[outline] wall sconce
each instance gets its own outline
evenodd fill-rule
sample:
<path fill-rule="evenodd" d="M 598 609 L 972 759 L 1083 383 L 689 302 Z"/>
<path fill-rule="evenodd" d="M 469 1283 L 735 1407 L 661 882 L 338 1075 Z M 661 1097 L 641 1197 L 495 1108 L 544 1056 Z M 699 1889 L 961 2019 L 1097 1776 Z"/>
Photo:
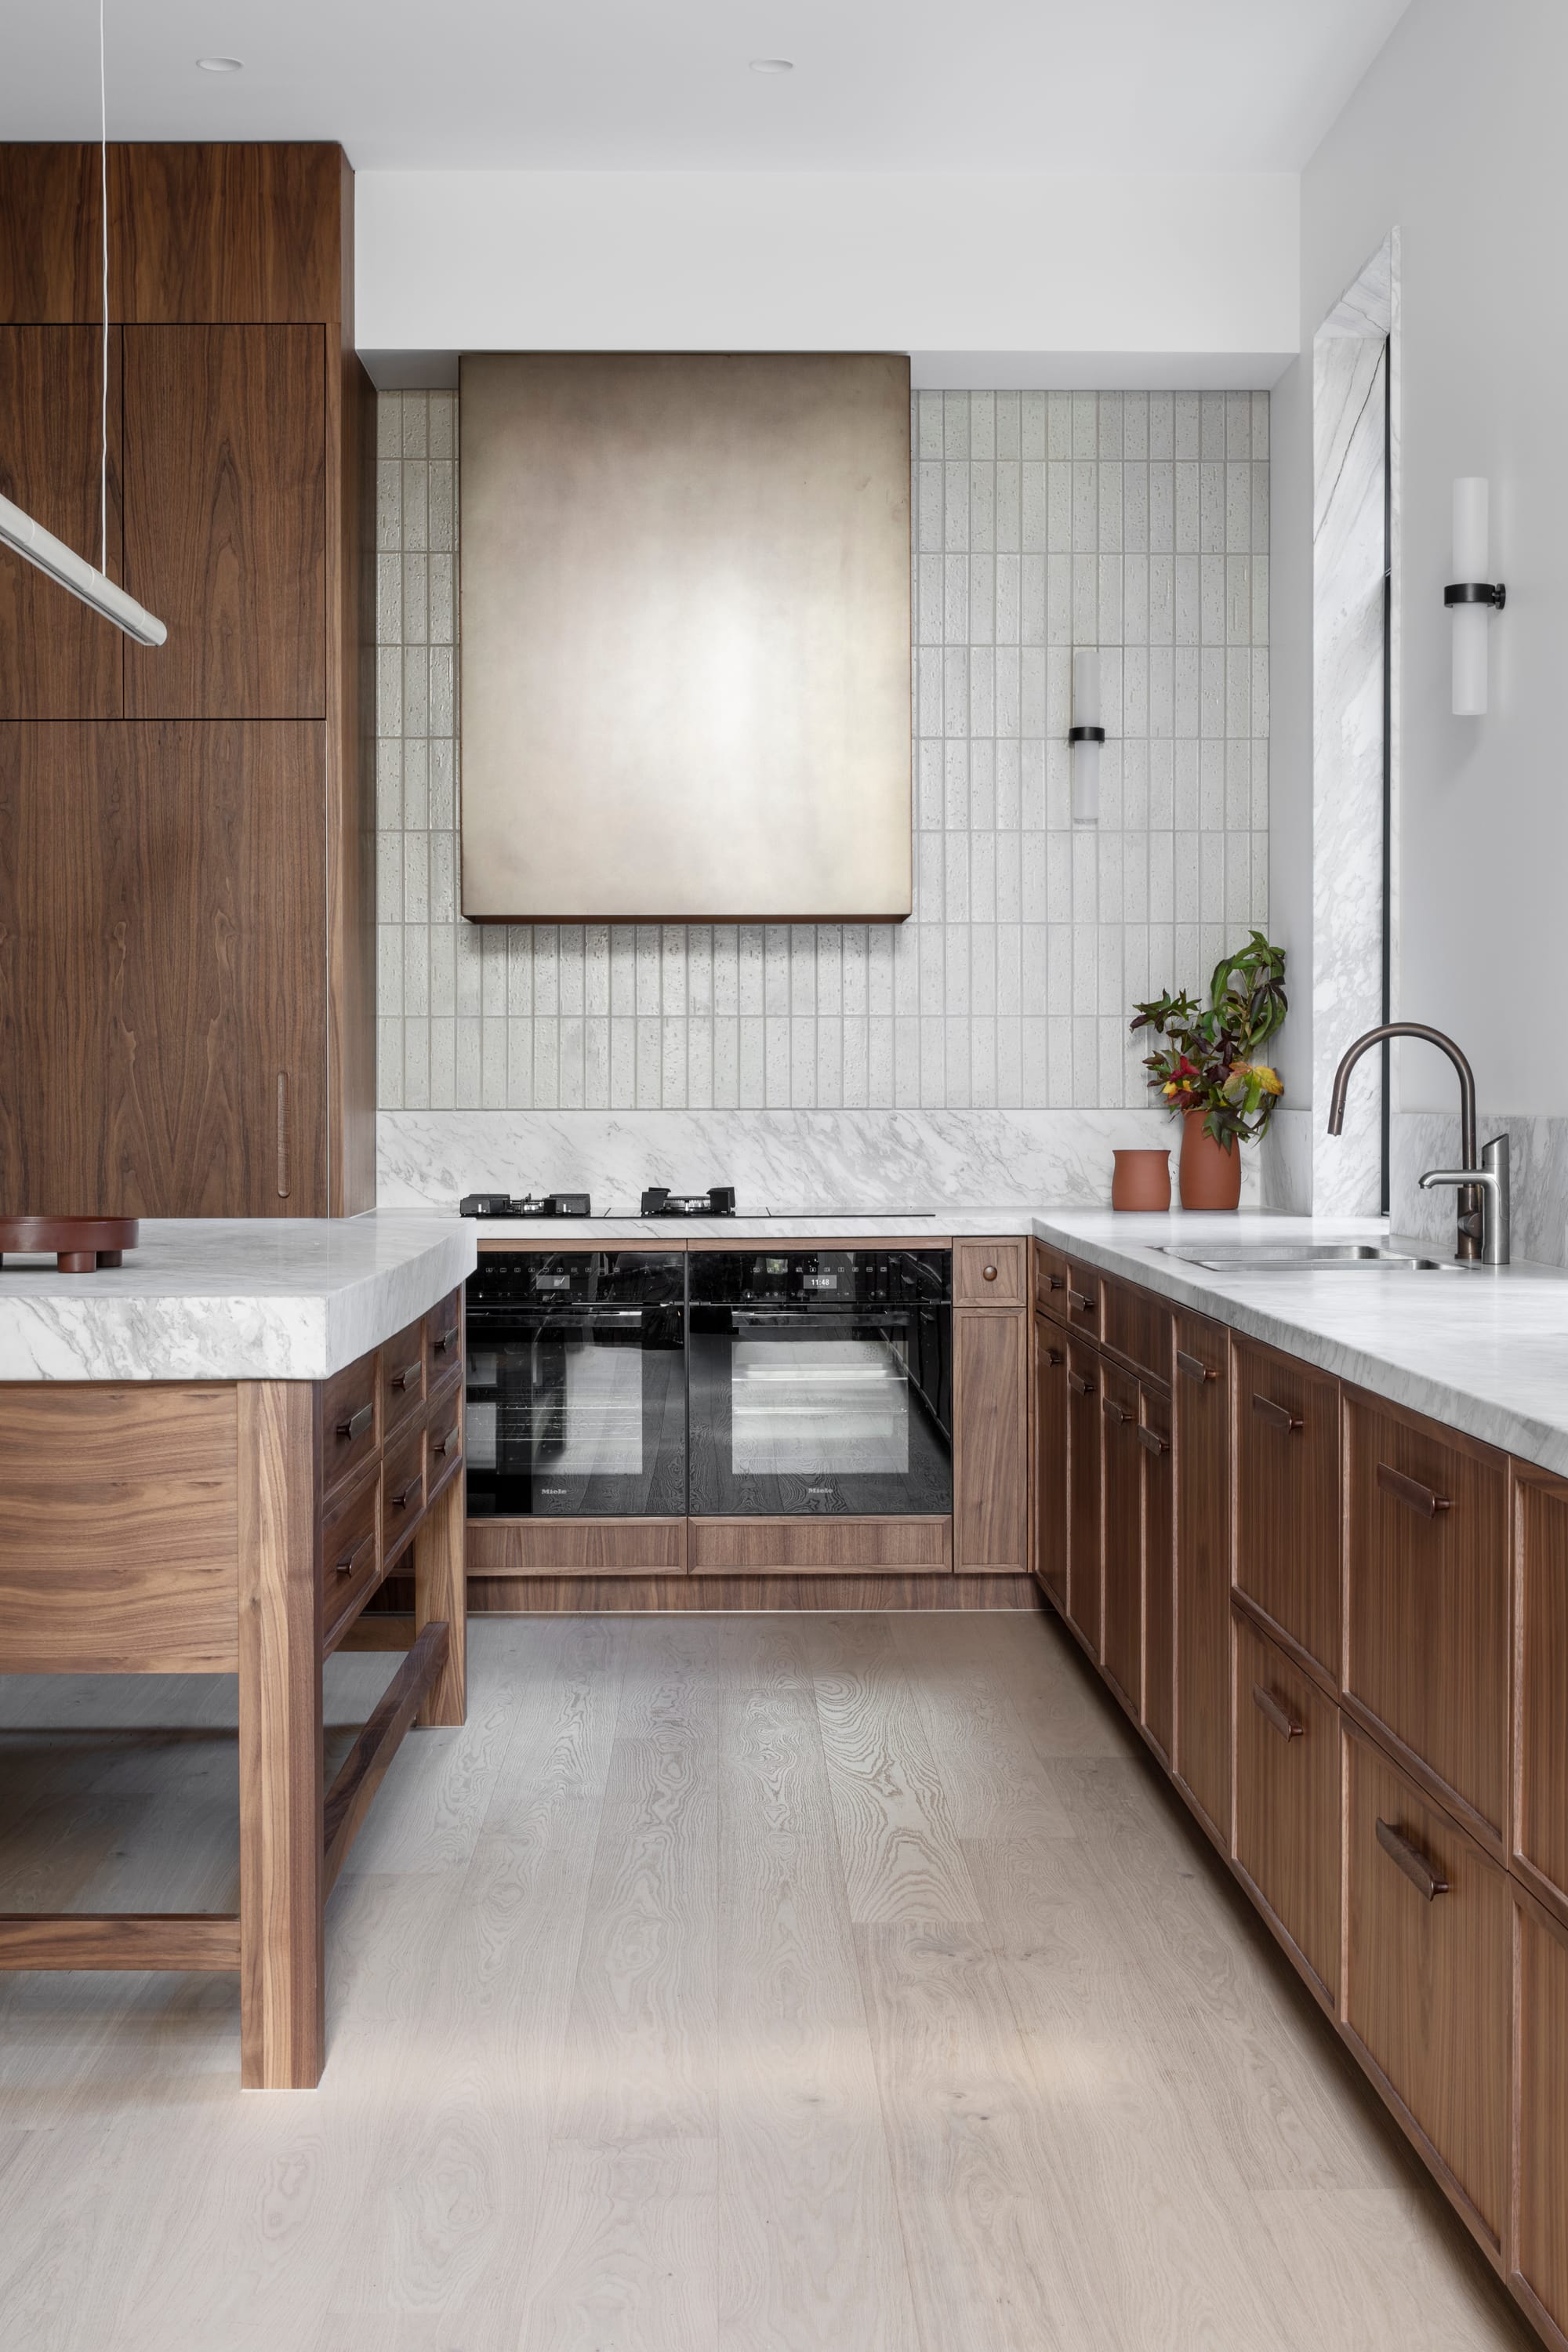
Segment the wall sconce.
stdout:
<path fill-rule="evenodd" d="M 1452 612 L 1452 710 L 1455 715 L 1484 715 L 1488 709 L 1489 676 L 1489 613 L 1504 609 L 1507 590 L 1502 583 L 1489 582 L 1489 483 L 1485 478 L 1459 478 L 1453 482 L 1452 537 L 1454 581 L 1445 588 L 1445 604 Z"/>
<path fill-rule="evenodd" d="M 1101 723 L 1100 659 L 1098 648 L 1076 648 L 1072 657 L 1072 721 L 1068 735 L 1071 766 L 1070 796 L 1073 824 L 1097 824 L 1099 817 L 1100 749 L 1105 740 L 1105 729 Z"/>

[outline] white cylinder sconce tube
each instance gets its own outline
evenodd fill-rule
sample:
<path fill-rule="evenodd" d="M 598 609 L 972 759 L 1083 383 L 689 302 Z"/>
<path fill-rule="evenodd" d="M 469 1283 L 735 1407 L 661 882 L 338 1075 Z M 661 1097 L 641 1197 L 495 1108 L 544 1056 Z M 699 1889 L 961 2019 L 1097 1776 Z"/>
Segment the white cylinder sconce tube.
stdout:
<path fill-rule="evenodd" d="M 1100 659 L 1098 648 L 1078 648 L 1072 655 L 1072 709 L 1069 734 L 1071 771 L 1071 815 L 1074 825 L 1095 825 L 1099 821 L 1100 751 L 1106 736 L 1101 719 Z"/>
<path fill-rule="evenodd" d="M 1502 584 L 1489 580 L 1489 483 L 1485 478 L 1458 478 L 1453 483 L 1452 517 L 1453 578 L 1444 593 L 1452 622 L 1452 712 L 1459 717 L 1485 715 L 1489 703 L 1489 626 L 1490 612 L 1503 610 L 1507 592 Z"/>

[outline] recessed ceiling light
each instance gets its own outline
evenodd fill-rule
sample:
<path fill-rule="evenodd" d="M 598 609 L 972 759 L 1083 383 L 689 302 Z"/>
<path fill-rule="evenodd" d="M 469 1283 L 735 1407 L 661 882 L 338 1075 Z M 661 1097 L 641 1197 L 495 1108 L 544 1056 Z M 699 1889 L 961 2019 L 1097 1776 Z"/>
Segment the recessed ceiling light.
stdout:
<path fill-rule="evenodd" d="M 243 61 L 236 58 L 217 57 L 199 58 L 196 62 L 200 69 L 210 73 L 224 74 L 243 70 Z"/>
<path fill-rule="evenodd" d="M 750 69 L 754 72 L 767 74 L 784 74 L 794 70 L 793 60 L 775 58 L 756 58 L 750 61 Z"/>

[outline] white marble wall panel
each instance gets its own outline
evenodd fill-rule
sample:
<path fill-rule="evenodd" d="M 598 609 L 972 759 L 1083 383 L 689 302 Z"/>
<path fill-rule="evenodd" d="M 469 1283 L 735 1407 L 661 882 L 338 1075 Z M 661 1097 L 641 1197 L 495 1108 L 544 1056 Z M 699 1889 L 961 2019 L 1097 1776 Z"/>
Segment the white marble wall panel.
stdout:
<path fill-rule="evenodd" d="M 496 1115 L 498 1141 L 456 1176 L 565 1180 L 502 1114 L 780 1111 L 1108 1112 L 1144 1103 L 1143 1076 L 1126 1024 L 1130 1003 L 1163 984 L 1201 986 L 1218 956 L 1267 915 L 1268 403 L 1264 394 L 921 394 L 914 404 L 916 912 L 905 926 L 469 927 L 458 909 L 456 639 L 457 396 L 413 392 L 381 396 L 378 448 L 379 1102 L 433 1136 L 459 1111 Z M 1108 730 L 1100 827 L 1075 834 L 1068 809 L 1070 655 L 1077 643 L 1100 644 Z M 639 1145 L 617 1171 L 623 1192 L 649 1159 Z M 396 1181 L 403 1123 L 393 1121 L 384 1152 Z"/>

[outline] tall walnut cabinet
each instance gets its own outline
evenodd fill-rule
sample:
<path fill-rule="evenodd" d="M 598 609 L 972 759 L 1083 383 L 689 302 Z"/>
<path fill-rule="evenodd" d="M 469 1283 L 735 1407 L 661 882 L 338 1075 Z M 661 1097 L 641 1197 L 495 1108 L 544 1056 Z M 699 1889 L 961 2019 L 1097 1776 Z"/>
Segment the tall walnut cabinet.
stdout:
<path fill-rule="evenodd" d="M 353 175 L 335 144 L 110 147 L 107 569 L 168 625 L 164 646 L 142 648 L 11 554 L 0 560 L 0 1212 L 303 1216 L 352 1213 L 374 1201 L 374 812 L 367 529 L 374 437 L 369 383 L 353 351 Z M 97 147 L 0 145 L 0 489 L 95 563 L 100 560 L 100 166 Z"/>

